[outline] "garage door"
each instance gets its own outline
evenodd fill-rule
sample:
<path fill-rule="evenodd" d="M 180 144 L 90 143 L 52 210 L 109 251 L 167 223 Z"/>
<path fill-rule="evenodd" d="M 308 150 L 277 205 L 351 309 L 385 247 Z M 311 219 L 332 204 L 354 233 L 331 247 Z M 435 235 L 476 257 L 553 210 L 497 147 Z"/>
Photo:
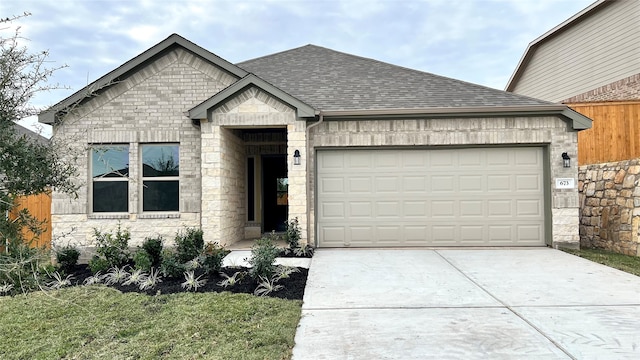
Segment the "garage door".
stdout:
<path fill-rule="evenodd" d="M 543 149 L 538 147 L 519 147 L 509 148 L 490 148 L 422 150 L 317 150 L 317 222 L 319 247 L 478 246 L 544 246 L 544 208 Z"/>

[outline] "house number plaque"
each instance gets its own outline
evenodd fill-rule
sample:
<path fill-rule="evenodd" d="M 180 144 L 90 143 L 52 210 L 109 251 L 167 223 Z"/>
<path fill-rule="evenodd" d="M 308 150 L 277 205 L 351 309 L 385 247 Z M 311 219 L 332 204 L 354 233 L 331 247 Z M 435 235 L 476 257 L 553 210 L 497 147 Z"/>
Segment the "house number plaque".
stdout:
<path fill-rule="evenodd" d="M 575 179 L 573 178 L 556 178 L 555 181 L 555 185 L 556 189 L 571 189 L 575 188 Z"/>

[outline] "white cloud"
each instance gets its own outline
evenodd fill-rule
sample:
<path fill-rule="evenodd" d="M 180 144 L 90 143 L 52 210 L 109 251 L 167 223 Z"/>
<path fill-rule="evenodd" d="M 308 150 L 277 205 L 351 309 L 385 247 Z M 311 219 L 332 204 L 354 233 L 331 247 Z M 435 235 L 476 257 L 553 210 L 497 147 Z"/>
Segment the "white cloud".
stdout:
<path fill-rule="evenodd" d="M 8 0 L 0 2 L 0 14 L 18 14 L 28 10 L 34 15 L 20 21 L 24 35 L 32 41 L 26 44 L 33 50 L 50 49 L 50 60 L 55 64 L 68 64 L 69 68 L 59 72 L 53 80 L 71 86 L 72 90 L 43 94 L 36 100 L 41 104 L 53 104 L 140 53 L 175 32 L 232 62 L 238 62 L 311 43 L 342 51 L 502 89 L 529 42 L 588 5 L 594 0 L 188 0 L 142 0 L 134 1 L 112 0 Z"/>

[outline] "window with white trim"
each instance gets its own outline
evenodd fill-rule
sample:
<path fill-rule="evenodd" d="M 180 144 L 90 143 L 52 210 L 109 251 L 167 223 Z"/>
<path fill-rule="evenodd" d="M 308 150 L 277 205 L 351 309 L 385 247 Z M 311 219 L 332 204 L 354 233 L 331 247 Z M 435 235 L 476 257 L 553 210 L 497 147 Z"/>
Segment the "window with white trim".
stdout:
<path fill-rule="evenodd" d="M 98 145 L 91 145 L 91 161 L 92 187 L 91 191 L 92 207 L 92 211 L 97 213 L 104 212 L 128 212 L 129 182 L 129 146 L 124 144 L 108 145 Z"/>
<path fill-rule="evenodd" d="M 141 144 L 142 170 L 142 202 L 143 212 L 151 212 L 158 211 L 175 212 L 179 211 L 179 144 Z"/>

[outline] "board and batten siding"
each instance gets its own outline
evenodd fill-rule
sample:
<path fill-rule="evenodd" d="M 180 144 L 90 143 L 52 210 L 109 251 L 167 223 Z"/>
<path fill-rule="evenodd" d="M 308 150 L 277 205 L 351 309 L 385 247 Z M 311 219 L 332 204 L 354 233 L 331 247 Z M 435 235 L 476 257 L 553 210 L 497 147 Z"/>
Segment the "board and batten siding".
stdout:
<path fill-rule="evenodd" d="M 608 5 L 601 7 L 593 14 L 587 15 L 584 19 L 538 44 L 529 60 L 512 90 L 515 93 L 554 102 L 558 102 L 640 72 L 640 13 L 640 1 L 615 1 Z"/>
<path fill-rule="evenodd" d="M 640 130 L 637 123 L 640 118 L 640 101 L 623 102 L 581 103 L 568 104 L 572 109 L 594 120 L 592 128 L 578 133 L 578 165 L 585 165 L 626 160 L 640 157 Z"/>

